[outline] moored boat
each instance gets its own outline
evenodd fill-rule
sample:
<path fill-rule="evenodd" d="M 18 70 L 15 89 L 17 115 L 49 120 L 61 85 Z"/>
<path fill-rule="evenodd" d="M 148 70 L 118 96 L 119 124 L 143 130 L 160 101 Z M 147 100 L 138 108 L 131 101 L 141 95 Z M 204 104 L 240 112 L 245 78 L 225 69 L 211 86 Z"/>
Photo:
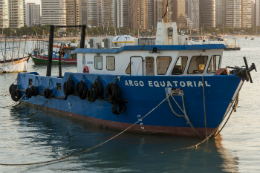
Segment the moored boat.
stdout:
<path fill-rule="evenodd" d="M 33 105 L 43 106 L 47 109 L 60 112 L 68 116 L 84 120 L 90 123 L 114 129 L 124 130 L 130 126 L 128 130 L 133 132 L 187 136 L 206 136 L 216 131 L 227 115 L 237 104 L 238 94 L 245 80 L 252 80 L 249 73 L 255 68 L 254 64 L 249 68 L 235 67 L 230 70 L 221 67 L 225 45 L 221 44 L 210 44 L 188 45 L 183 36 L 178 36 L 176 22 L 158 22 L 155 45 L 123 45 L 123 47 L 112 49 L 84 49 L 84 44 L 73 52 L 77 54 L 77 73 L 66 72 L 64 76 L 51 76 L 51 68 L 52 58 L 48 57 L 47 76 L 40 76 L 37 72 L 31 73 L 23 73 L 18 75 L 18 90 L 11 92 L 14 101 L 22 100 Z"/>

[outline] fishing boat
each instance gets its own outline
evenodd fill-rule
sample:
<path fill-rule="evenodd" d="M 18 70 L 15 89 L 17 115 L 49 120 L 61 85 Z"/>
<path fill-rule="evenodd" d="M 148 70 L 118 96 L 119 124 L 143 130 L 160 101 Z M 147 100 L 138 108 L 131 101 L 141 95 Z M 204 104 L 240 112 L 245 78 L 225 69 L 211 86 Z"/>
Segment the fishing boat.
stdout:
<path fill-rule="evenodd" d="M 182 136 L 206 136 L 215 132 L 223 121 L 238 103 L 238 95 L 244 82 L 251 79 L 250 72 L 256 68 L 254 64 L 249 68 L 245 57 L 246 67 L 232 67 L 228 69 L 222 67 L 223 53 L 226 46 L 222 44 L 206 44 L 188 45 L 186 37 L 177 35 L 177 27 L 175 22 L 161 22 L 157 23 L 157 31 L 155 45 L 133 45 L 133 43 L 127 43 L 131 36 L 126 36 L 125 44 L 121 47 L 106 49 L 84 49 L 85 35 L 83 26 L 80 47 L 72 52 L 77 54 L 77 73 L 67 72 L 62 76 L 60 64 L 59 76 L 51 76 L 52 57 L 48 55 L 48 63 L 46 76 L 42 76 L 35 72 L 17 74 L 18 86 L 10 85 L 11 98 L 15 101 L 20 100 L 29 104 L 39 106 L 49 110 L 60 112 L 65 116 L 82 120 L 89 123 L 112 129 L 123 130 L 140 133 L 177 135 Z M 50 35 L 50 43 L 54 40 Z M 51 25 L 51 32 L 55 26 Z"/>
<path fill-rule="evenodd" d="M 7 47 L 7 39 L 5 39 L 5 46 L 3 50 L 2 48 L 2 59 L 0 59 L 0 73 L 10 73 L 27 72 L 28 70 L 28 61 L 30 57 L 30 55 L 25 55 L 24 51 L 25 53 L 26 41 L 23 49 L 24 52 L 21 56 L 20 52 L 21 47 L 20 49 L 21 39 L 19 42 L 19 46 L 15 47 L 15 41 L 13 38 L 12 43 L 13 41 L 12 45 L 8 44 L 9 47 Z"/>
<path fill-rule="evenodd" d="M 68 46 L 63 46 L 63 48 L 64 54 L 62 55 L 61 62 L 62 65 L 76 65 L 77 63 L 77 55 L 71 52 L 76 49 L 76 46 L 71 46 L 71 44 L 66 45 Z M 47 65 L 48 60 L 48 56 L 44 50 L 44 45 L 43 47 L 43 48 L 39 48 L 40 46 L 37 48 L 36 48 L 33 50 L 32 59 L 36 66 L 37 65 Z M 54 65 L 58 65 L 59 63 L 59 51 L 61 50 L 61 46 L 57 45 L 53 45 L 53 46 L 55 49 L 52 53 L 53 60 L 52 64 Z M 47 46 L 49 46 L 48 43 Z M 38 43 L 36 44 L 38 45 Z M 41 44 L 43 45 L 45 44 Z"/>

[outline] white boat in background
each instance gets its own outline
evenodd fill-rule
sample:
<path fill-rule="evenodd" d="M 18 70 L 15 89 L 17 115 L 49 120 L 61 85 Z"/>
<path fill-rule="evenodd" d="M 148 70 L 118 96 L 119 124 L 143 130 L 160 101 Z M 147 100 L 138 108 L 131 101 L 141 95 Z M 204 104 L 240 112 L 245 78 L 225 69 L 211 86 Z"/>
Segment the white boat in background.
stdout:
<path fill-rule="evenodd" d="M 0 61 L 0 73 L 10 73 L 27 72 L 28 70 L 28 64 L 29 56 L 27 57 L 20 58 L 14 59 L 12 61 L 12 59 L 4 61 Z"/>
<path fill-rule="evenodd" d="M 8 44 L 8 49 L 7 46 L 7 40 L 5 39 L 4 49 L 0 49 L 3 51 L 2 55 L 3 55 L 0 59 L 0 73 L 10 73 L 27 72 L 28 70 L 28 61 L 30 57 L 31 56 L 25 56 L 25 52 L 26 42 L 25 40 L 24 46 L 25 47 L 21 48 L 21 38 L 18 45 L 17 41 L 16 43 L 16 48 L 15 45 L 15 41 L 13 38 L 12 43 L 11 47 L 9 43 Z M 23 53 L 21 56 L 20 51 L 22 49 L 23 49 Z"/>

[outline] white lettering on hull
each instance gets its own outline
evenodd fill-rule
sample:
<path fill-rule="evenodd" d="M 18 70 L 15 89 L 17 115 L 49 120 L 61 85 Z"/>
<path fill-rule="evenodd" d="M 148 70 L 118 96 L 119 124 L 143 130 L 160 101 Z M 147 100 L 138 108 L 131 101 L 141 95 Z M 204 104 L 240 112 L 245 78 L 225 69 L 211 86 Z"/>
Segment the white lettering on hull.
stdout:
<path fill-rule="evenodd" d="M 148 81 L 147 84 L 147 86 L 152 87 L 172 87 L 178 87 L 182 88 L 187 87 L 203 87 L 203 82 L 201 81 Z M 139 86 L 144 87 L 146 85 L 144 81 L 139 81 L 125 80 L 125 86 Z M 211 85 L 207 82 L 209 81 L 205 81 L 205 87 L 211 87 Z"/>

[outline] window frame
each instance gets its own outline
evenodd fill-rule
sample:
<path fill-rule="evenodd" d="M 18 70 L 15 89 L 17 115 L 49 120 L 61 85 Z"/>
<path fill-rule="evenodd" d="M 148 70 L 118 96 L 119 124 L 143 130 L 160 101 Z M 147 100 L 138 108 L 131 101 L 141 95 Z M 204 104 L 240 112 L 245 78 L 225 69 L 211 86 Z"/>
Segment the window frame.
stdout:
<path fill-rule="evenodd" d="M 213 57 L 214 56 L 219 56 L 220 57 L 219 61 L 218 68 L 220 68 L 221 60 L 222 60 L 222 56 L 221 55 L 212 55 L 210 60 L 208 64 L 206 70 L 207 68 L 207 74 L 212 74 L 216 72 L 214 72 L 208 73 L 208 69 L 210 65 L 211 61 Z M 217 68 L 216 71 L 218 70 Z"/>
<path fill-rule="evenodd" d="M 97 70 L 103 70 L 103 56 L 99 55 L 95 55 L 94 58 L 94 68 Z M 96 63 L 96 57 L 102 57 L 102 69 L 97 69 L 95 65 Z"/>
<path fill-rule="evenodd" d="M 183 72 L 181 75 L 185 74 L 187 66 L 188 65 L 189 65 L 190 60 L 189 56 L 180 56 L 182 55 L 178 56 L 175 62 L 171 72 L 171 75 L 175 75 L 177 74 L 172 74 L 173 71 L 175 66 L 176 66 L 177 63 L 180 57 L 187 57 L 187 62 Z"/>
<path fill-rule="evenodd" d="M 154 61 L 153 64 L 154 62 L 153 66 L 154 64 L 154 75 L 152 76 L 155 76 L 155 67 L 156 69 L 155 62 L 155 57 L 153 56 L 145 56 L 145 65 L 144 63 L 145 69 L 145 76 L 147 76 L 146 73 L 146 58 L 148 57 L 152 57 Z"/>
<path fill-rule="evenodd" d="M 115 71 L 115 56 L 106 56 L 106 70 L 111 71 Z M 107 58 L 109 57 L 113 57 L 114 59 L 114 70 L 109 70 L 107 67 Z"/>
<path fill-rule="evenodd" d="M 157 56 L 156 59 L 156 74 L 159 75 L 166 75 L 169 68 L 172 62 L 172 56 Z M 165 74 L 158 74 L 158 67 L 157 63 L 158 57 L 170 57 L 171 59 L 171 60 Z"/>
<path fill-rule="evenodd" d="M 209 61 L 208 63 L 209 55 L 205 55 L 199 54 L 201 55 L 194 55 L 190 57 L 192 58 L 189 58 L 189 61 L 187 69 L 188 68 L 186 71 L 186 74 L 189 75 L 199 75 L 205 73 L 205 69 L 207 69 L 206 66 L 207 68 Z M 197 57 L 195 56 L 199 57 L 200 56 L 204 57 L 207 56 L 208 58 L 207 57 L 207 62 L 205 64 L 204 71 L 201 73 L 196 74 L 192 73 L 187 73 L 189 72 L 189 68 L 193 57 Z"/>

